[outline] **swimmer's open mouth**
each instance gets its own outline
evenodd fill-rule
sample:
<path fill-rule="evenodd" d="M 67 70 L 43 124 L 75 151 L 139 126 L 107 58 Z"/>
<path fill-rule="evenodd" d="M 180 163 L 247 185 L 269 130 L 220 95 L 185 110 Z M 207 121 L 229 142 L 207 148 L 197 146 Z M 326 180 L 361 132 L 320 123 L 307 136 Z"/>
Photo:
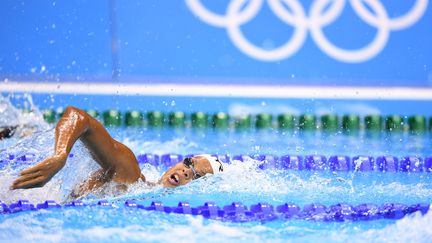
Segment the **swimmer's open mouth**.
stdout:
<path fill-rule="evenodd" d="M 168 180 L 170 183 L 171 184 L 175 186 L 178 186 L 179 184 L 179 178 L 178 174 L 174 173 L 168 178 Z"/>

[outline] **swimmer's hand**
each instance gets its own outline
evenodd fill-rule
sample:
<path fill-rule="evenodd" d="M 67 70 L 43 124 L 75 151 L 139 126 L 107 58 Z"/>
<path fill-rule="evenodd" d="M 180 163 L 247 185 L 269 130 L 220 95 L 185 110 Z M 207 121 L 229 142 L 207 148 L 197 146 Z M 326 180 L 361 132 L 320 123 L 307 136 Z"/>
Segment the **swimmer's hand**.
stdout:
<path fill-rule="evenodd" d="M 20 173 L 20 177 L 15 180 L 12 185 L 10 189 L 26 189 L 30 188 L 41 187 L 45 185 L 54 175 L 64 167 L 67 157 L 66 155 L 54 155 L 49 157 L 43 161 L 36 165 L 30 168 L 25 170 Z"/>

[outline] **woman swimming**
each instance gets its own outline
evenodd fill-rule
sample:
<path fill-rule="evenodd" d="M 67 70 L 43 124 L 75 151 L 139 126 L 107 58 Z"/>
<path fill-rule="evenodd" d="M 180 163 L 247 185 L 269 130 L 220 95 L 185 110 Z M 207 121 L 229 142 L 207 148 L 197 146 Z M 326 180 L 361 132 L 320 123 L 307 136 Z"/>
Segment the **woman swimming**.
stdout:
<path fill-rule="evenodd" d="M 12 126 L 7 126 L 3 127 L 0 127 L 0 140 L 7 138 L 10 138 L 15 133 L 16 127 Z"/>
<path fill-rule="evenodd" d="M 73 197 L 78 197 L 99 188 L 105 184 L 112 181 L 124 185 L 130 184 L 141 180 L 150 184 L 157 184 L 148 182 L 145 177 L 141 172 L 136 157 L 128 147 L 112 138 L 102 124 L 82 110 L 74 107 L 67 107 L 63 115 L 56 126 L 55 133 L 55 145 L 54 154 L 36 165 L 21 172 L 19 177 L 12 184 L 10 189 L 26 189 L 44 186 L 51 178 L 63 168 L 70 152 L 76 141 L 80 139 L 89 151 L 94 160 L 99 164 L 101 168 L 95 172 L 73 192 Z M 176 164 L 167 170 L 157 182 L 164 187 L 171 188 L 186 184 L 207 174 L 212 174 L 217 173 L 223 170 L 222 164 L 214 157 L 207 155 L 200 155 L 189 158 L 185 158 L 183 161 Z"/>

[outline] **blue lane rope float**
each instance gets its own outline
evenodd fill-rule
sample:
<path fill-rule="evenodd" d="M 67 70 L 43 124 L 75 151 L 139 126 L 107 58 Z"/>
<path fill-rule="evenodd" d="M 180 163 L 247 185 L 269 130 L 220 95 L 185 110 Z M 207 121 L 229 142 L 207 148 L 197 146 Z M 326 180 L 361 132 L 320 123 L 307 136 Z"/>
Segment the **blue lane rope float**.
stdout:
<path fill-rule="evenodd" d="M 231 157 L 225 154 L 214 154 L 219 160 L 225 163 L 230 163 L 234 160 L 243 161 L 250 159 L 254 159 L 261 162 L 259 169 L 281 169 L 306 170 L 321 171 L 325 170 L 336 171 L 359 171 L 366 172 L 370 171 L 389 172 L 410 172 L 414 173 L 419 172 L 432 172 L 432 156 L 423 158 L 422 157 L 406 156 L 399 158 L 395 156 L 380 156 L 376 157 L 370 156 L 335 156 L 309 155 L 305 156 L 291 155 L 284 155 L 279 157 L 274 155 L 265 154 L 257 155 L 236 155 Z M 192 154 L 184 156 L 179 154 L 165 154 L 161 156 L 153 154 L 142 154 L 138 156 L 138 161 L 141 165 L 147 163 L 156 166 L 170 166 L 181 161 L 185 157 L 192 156 Z"/>
<path fill-rule="evenodd" d="M 269 154 L 251 155 L 244 154 L 231 156 L 226 154 L 212 154 L 224 163 L 230 163 L 235 160 L 242 161 L 253 159 L 261 162 L 258 167 L 260 169 L 303 170 L 320 171 L 352 171 L 371 172 L 375 171 L 380 172 L 407 172 L 411 173 L 426 172 L 432 172 L 432 156 L 427 157 L 405 156 L 399 158 L 395 156 L 355 156 L 352 157 L 340 155 L 331 156 L 315 155 L 308 155 L 304 156 L 294 155 L 289 155 L 277 156 Z M 183 160 L 183 158 L 193 156 L 194 154 L 181 155 L 173 153 L 160 155 L 148 153 L 139 155 L 138 154 L 137 159 L 140 164 L 149 164 L 155 166 L 169 167 Z M 13 163 L 13 167 L 21 163 L 27 163 L 36 162 L 42 158 L 38 158 L 34 153 L 22 153 L 16 154 L 4 153 L 0 155 L 0 167 L 3 167 L 9 163 Z M 69 157 L 75 156 L 70 153 Z"/>
<path fill-rule="evenodd" d="M 264 222 L 276 220 L 292 220 L 290 219 L 330 222 L 359 221 L 364 221 L 382 219 L 400 219 L 410 214 L 418 212 L 424 215 L 429 212 L 430 204 L 422 203 L 414 204 L 409 206 L 397 203 L 386 203 L 380 206 L 368 203 L 353 206 L 349 204 L 341 203 L 329 206 L 316 203 L 304 205 L 302 210 L 298 205 L 291 203 L 287 203 L 276 206 L 266 203 L 259 203 L 251 205 L 249 208 L 240 202 L 236 202 L 220 207 L 213 202 L 206 202 L 203 206 L 193 207 L 187 202 L 179 202 L 177 206 L 165 206 L 162 202 L 154 201 L 148 206 L 141 205 L 132 200 L 126 200 L 123 205 L 128 208 L 134 208 L 149 211 L 160 212 L 170 214 L 178 214 L 200 216 L 209 219 L 231 222 Z M 52 200 L 48 200 L 35 206 L 27 200 L 20 200 L 9 205 L 0 202 L 0 214 L 8 214 L 26 211 L 32 211 L 46 209 L 58 209 L 92 207 L 119 208 L 119 206 L 104 200 L 91 204 L 87 204 L 81 201 L 73 201 L 65 205 L 61 205 Z"/>

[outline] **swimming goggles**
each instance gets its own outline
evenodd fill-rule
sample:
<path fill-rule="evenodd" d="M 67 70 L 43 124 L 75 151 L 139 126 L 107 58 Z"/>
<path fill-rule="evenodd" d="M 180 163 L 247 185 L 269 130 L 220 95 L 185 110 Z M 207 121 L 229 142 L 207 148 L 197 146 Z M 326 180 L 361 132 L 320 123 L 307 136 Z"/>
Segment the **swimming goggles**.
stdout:
<path fill-rule="evenodd" d="M 183 163 L 186 167 L 191 169 L 193 171 L 193 175 L 192 179 L 194 180 L 199 178 L 203 176 L 198 173 L 197 173 L 195 169 L 191 158 L 190 157 L 186 157 L 183 161 Z"/>

